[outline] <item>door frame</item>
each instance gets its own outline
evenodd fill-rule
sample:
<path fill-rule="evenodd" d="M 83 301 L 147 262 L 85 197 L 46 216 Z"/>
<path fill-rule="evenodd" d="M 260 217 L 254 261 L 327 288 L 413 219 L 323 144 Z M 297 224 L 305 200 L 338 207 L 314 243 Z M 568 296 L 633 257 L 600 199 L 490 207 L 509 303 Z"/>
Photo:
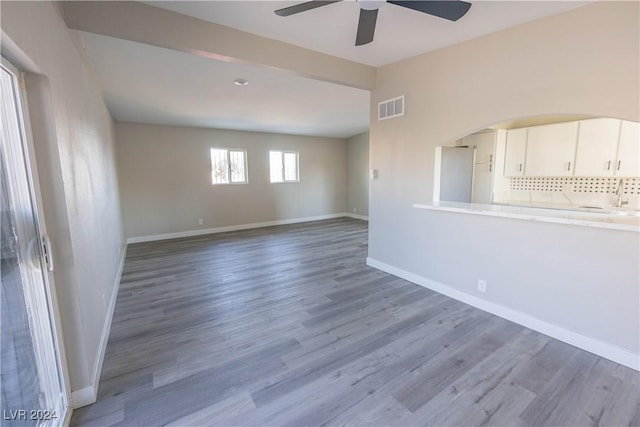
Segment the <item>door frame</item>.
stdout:
<path fill-rule="evenodd" d="M 49 260 L 45 259 L 42 246 L 44 242 L 43 238 L 48 238 L 40 186 L 33 138 L 29 113 L 27 93 L 24 76 L 25 72 L 16 67 L 2 54 L 1 61 L 2 66 L 15 76 L 18 86 L 16 103 L 26 170 L 32 208 L 34 214 L 36 231 L 39 243 L 38 251 L 42 270 L 42 276 L 49 314 L 47 318 L 49 323 L 46 327 L 51 329 L 51 337 L 57 365 L 56 380 L 60 383 L 62 402 L 61 414 L 57 414 L 60 425 L 65 426 L 69 424 L 72 412 L 70 383 L 60 313 L 53 272 L 53 268 L 46 268 L 54 260 L 55 254 L 51 254 L 51 244 L 47 249 Z M 55 378 L 49 377 L 46 381 L 51 381 Z M 41 329 L 46 325 L 39 325 Z"/>

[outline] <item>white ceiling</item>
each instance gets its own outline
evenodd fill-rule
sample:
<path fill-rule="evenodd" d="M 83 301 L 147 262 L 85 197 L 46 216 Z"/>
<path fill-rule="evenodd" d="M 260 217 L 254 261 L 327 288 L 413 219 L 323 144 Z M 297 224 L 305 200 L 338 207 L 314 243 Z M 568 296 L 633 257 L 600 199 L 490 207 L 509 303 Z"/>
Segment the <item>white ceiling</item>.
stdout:
<path fill-rule="evenodd" d="M 309 79 L 269 68 L 223 62 L 186 53 L 89 33 L 81 32 L 81 39 L 102 88 L 106 104 L 115 120 L 145 123 L 229 129 L 318 136 L 349 137 L 367 130 L 369 126 L 369 91 Z M 248 79 L 249 85 L 240 87 L 234 84 L 236 78 Z"/>
<path fill-rule="evenodd" d="M 115 120 L 159 124 L 322 136 L 348 137 L 368 130 L 370 95 L 367 91 L 320 81 L 265 67 L 219 61 L 187 53 L 90 33 L 81 32 L 80 37 L 94 68 L 107 105 Z M 455 23 L 389 4 L 381 6 L 374 43 L 358 48 L 354 44 L 359 9 L 355 2 L 348 0 L 285 18 L 277 16 L 272 11 L 295 4 L 299 1 L 209 1 L 145 2 L 159 7 L 252 33 L 369 65 L 379 66 L 542 17 L 584 5 L 589 2 L 557 1 L 474 1 L 468 14 Z M 235 78 L 249 79 L 249 86 L 240 87 L 233 84 Z"/>
<path fill-rule="evenodd" d="M 154 1 L 145 3 L 204 20 L 369 65 L 380 66 L 527 22 L 575 8 L 589 3 L 589 1 L 503 1 L 471 0 L 472 6 L 468 13 L 458 21 L 453 22 L 391 4 L 383 4 L 379 11 L 374 41 L 370 44 L 358 47 L 354 46 L 359 13 L 359 8 L 355 1 L 348 0 L 287 17 L 281 17 L 274 14 L 275 10 L 299 3 L 305 0 L 283 1 L 237 1 Z"/>

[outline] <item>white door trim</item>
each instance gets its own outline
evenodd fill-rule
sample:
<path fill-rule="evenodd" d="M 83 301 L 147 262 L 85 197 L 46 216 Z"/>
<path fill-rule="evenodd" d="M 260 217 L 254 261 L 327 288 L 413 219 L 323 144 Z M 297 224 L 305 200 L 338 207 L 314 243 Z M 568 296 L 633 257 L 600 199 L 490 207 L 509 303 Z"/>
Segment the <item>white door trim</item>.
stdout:
<path fill-rule="evenodd" d="M 18 120 L 24 166 L 29 188 L 30 209 L 35 219 L 37 242 L 32 244 L 33 248 L 39 255 L 41 279 L 44 283 L 43 288 L 25 292 L 25 297 L 33 300 L 37 298 L 46 300 L 47 309 L 45 313 L 32 313 L 35 327 L 44 338 L 53 347 L 54 355 L 43 355 L 41 350 L 36 348 L 36 356 L 39 365 L 47 365 L 39 367 L 38 371 L 49 390 L 60 389 L 60 395 L 55 405 L 51 410 L 55 411 L 55 418 L 41 420 L 43 425 L 63 425 L 70 412 L 70 394 L 68 372 L 64 350 L 59 311 L 52 273 L 46 267 L 42 254 L 42 244 L 43 238 L 46 234 L 46 227 L 42 214 L 42 201 L 35 159 L 33 155 L 34 149 L 28 112 L 26 94 L 23 74 L 2 56 L 2 66 L 12 78 L 17 89 L 13 94 Z M 56 372 L 52 372 L 50 368 L 51 364 L 55 364 L 57 368 Z"/>

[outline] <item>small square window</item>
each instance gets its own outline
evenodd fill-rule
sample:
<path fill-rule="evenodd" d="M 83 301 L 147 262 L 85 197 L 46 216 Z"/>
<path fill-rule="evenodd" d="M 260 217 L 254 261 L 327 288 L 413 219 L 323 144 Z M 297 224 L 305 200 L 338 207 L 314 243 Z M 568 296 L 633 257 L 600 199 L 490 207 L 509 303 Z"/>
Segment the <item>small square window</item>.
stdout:
<path fill-rule="evenodd" d="M 240 184 L 247 183 L 246 150 L 229 149 L 213 148 L 210 150 L 211 158 L 212 184 L 216 185 L 221 184 Z"/>
<path fill-rule="evenodd" d="M 290 151 L 270 151 L 269 155 L 270 167 L 270 180 L 272 183 L 293 182 L 299 182 L 298 152 Z"/>

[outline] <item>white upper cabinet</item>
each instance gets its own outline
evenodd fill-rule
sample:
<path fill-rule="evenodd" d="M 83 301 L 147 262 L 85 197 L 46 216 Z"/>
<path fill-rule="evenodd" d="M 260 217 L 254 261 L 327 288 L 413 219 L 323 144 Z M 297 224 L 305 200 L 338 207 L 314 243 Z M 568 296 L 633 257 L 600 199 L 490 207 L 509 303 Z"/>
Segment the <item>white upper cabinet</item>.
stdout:
<path fill-rule="evenodd" d="M 579 122 L 579 131 L 577 151 L 576 155 L 575 176 L 613 176 L 617 166 L 616 159 L 621 121 L 616 119 L 602 118 L 585 120 Z"/>
<path fill-rule="evenodd" d="M 493 163 L 495 149 L 496 131 L 492 131 L 490 132 L 485 132 L 477 133 L 466 136 L 462 140 L 462 145 L 468 146 L 476 148 L 475 155 L 475 163 L 479 163 L 486 164 Z"/>
<path fill-rule="evenodd" d="M 530 127 L 528 130 L 526 160 L 525 168 L 527 176 L 572 176 L 574 172 L 576 149 L 578 133 L 578 122 L 569 122 L 556 124 Z"/>
<path fill-rule="evenodd" d="M 474 167 L 472 193 L 472 203 L 479 203 L 488 204 L 492 203 L 493 185 L 493 167 L 492 163 L 476 163 Z"/>
<path fill-rule="evenodd" d="M 618 153 L 615 169 L 615 175 L 623 177 L 636 177 L 640 176 L 640 123 L 626 121 L 622 121 L 621 126 Z"/>
<path fill-rule="evenodd" d="M 506 142 L 506 147 L 504 169 L 504 176 L 513 177 L 524 176 L 525 170 L 525 156 L 527 144 L 527 138 L 528 128 L 521 128 L 507 131 Z"/>
<path fill-rule="evenodd" d="M 492 203 L 492 194 L 497 133 L 496 129 L 490 131 L 485 131 L 469 135 L 463 138 L 459 143 L 464 146 L 475 147 L 473 174 L 472 203 Z"/>

